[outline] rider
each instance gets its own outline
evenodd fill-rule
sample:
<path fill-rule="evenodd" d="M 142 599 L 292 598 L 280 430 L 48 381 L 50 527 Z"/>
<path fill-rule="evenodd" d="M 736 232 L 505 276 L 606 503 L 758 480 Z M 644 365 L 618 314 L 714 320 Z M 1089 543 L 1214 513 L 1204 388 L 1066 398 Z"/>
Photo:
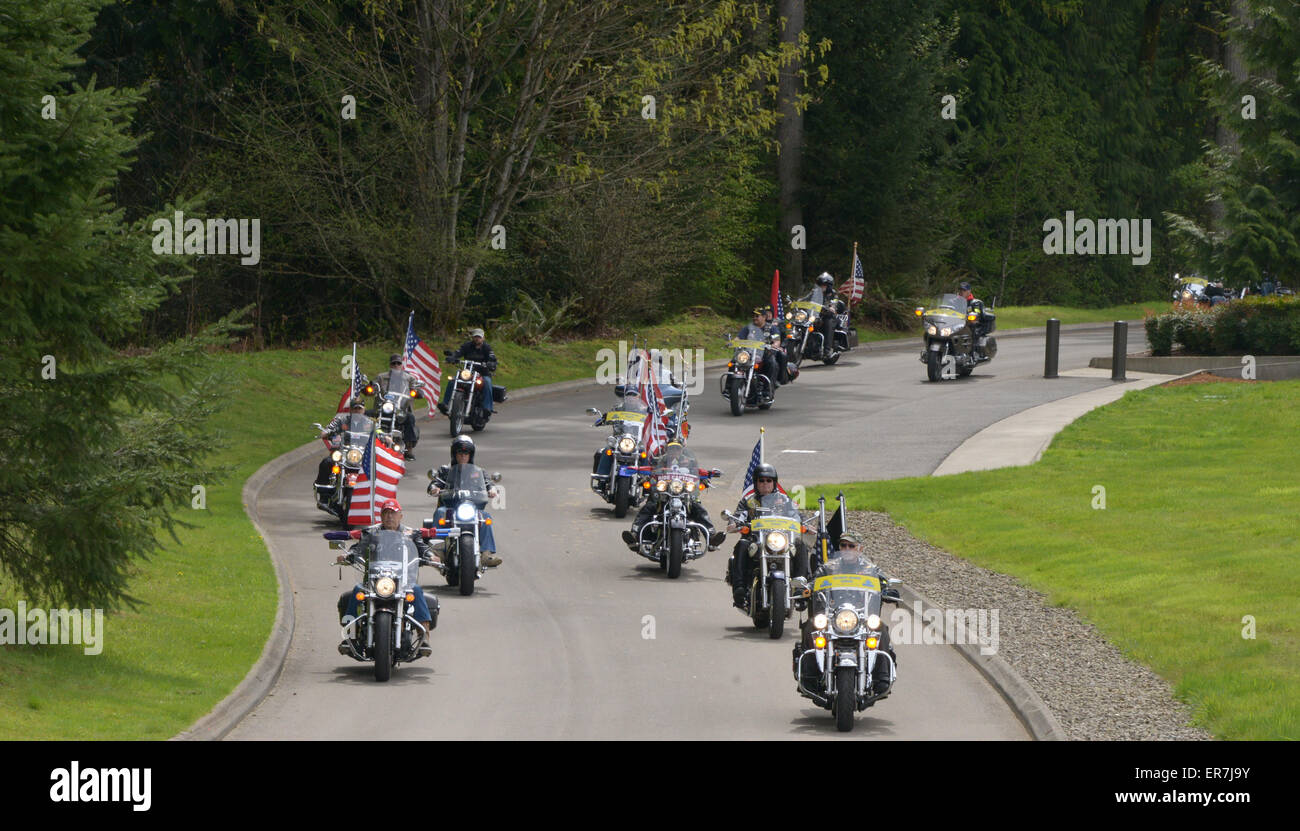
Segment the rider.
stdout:
<path fill-rule="evenodd" d="M 352 432 L 370 434 L 374 427 L 374 422 L 365 413 L 365 403 L 361 397 L 355 396 L 349 400 L 349 412 L 340 412 L 335 416 L 320 434 L 318 438 L 331 440 L 346 432 Z M 329 481 L 333 464 L 332 456 L 328 455 L 322 461 L 318 470 L 317 485 L 326 485 Z"/>
<path fill-rule="evenodd" d="M 460 346 L 448 359 L 452 363 L 464 360 L 471 360 L 482 364 L 479 371 L 483 381 L 481 401 L 481 405 L 485 412 L 493 413 L 493 392 L 491 376 L 497 369 L 498 360 L 490 345 L 484 340 L 484 330 L 476 327 L 470 331 L 471 339 Z M 447 405 L 455 376 L 454 372 L 446 386 L 437 407 L 445 416 L 448 412 Z"/>
<path fill-rule="evenodd" d="M 414 460 L 413 449 L 419 441 L 419 431 L 409 400 L 409 391 L 421 389 L 424 381 L 403 370 L 403 355 L 394 353 L 390 355 L 389 370 L 376 376 L 376 399 L 382 400 L 384 395 L 392 389 L 402 395 L 402 408 L 405 415 L 402 425 L 403 442 L 406 448 L 405 460 Z"/>
<path fill-rule="evenodd" d="M 420 529 L 414 529 L 401 524 L 402 508 L 396 499 L 389 499 L 381 504 L 381 522 L 363 529 L 355 529 L 350 532 L 352 539 L 358 539 L 362 542 L 346 555 L 339 554 L 335 561 L 340 564 L 355 563 L 364 565 L 376 543 L 374 534 L 381 530 L 397 530 L 410 538 L 415 544 L 423 565 L 432 565 L 439 561 L 428 552 L 428 546 Z M 425 643 L 420 647 L 422 655 L 429 655 L 428 634 L 432 627 L 432 616 L 422 590 L 413 591 L 414 599 L 411 608 L 413 617 L 425 627 Z M 358 584 L 351 590 L 340 596 L 338 604 L 341 622 L 345 626 L 357 616 L 358 604 L 355 594 L 364 590 L 364 586 Z"/>
<path fill-rule="evenodd" d="M 875 577 L 880 581 L 882 593 L 886 588 L 888 579 L 880 568 L 869 560 L 861 549 L 860 539 L 849 531 L 839 537 L 837 557 L 832 557 L 814 573 L 808 584 L 812 585 L 821 577 L 837 574 L 863 574 Z M 814 600 L 802 628 L 802 645 L 795 645 L 796 660 L 804 649 L 812 649 L 813 617 L 820 612 L 829 615 L 834 611 L 822 607 L 822 598 L 814 591 Z M 889 626 L 882 626 L 881 644 L 879 648 L 888 653 L 897 669 L 897 658 L 890 642 Z M 810 666 L 806 664 L 803 673 L 805 678 L 817 678 L 815 655 L 805 656 L 811 659 Z M 875 682 L 880 693 L 888 686 L 888 676 Z"/>
<path fill-rule="evenodd" d="M 958 295 L 964 299 L 968 305 L 978 301 L 972 292 L 970 282 L 963 281 L 959 284 L 958 291 Z M 979 319 L 974 327 L 974 333 L 977 337 L 986 334 L 987 321 L 984 312 L 982 302 L 978 308 Z"/>
<path fill-rule="evenodd" d="M 715 529 L 707 512 L 700 499 L 690 500 L 688 515 L 690 520 L 704 526 L 709 536 L 708 550 L 715 550 L 725 539 L 725 533 Z M 632 551 L 637 549 L 640 531 L 643 525 L 654 517 L 659 507 L 657 499 L 647 499 L 640 509 L 630 529 L 623 532 L 622 537 Z M 653 464 L 655 468 L 671 463 L 680 455 L 686 460 L 694 461 L 694 456 L 686 452 L 681 441 L 675 440 L 668 443 L 663 452 L 654 458 Z M 692 471 L 702 478 L 709 476 L 711 471 L 701 468 Z"/>
<path fill-rule="evenodd" d="M 734 513 L 735 517 L 742 522 L 760 515 L 787 516 L 802 521 L 797 509 L 788 496 L 777 489 L 779 479 L 776 468 L 770 464 L 764 463 L 754 469 L 754 494 L 740 500 Z M 743 537 L 737 542 L 728 565 L 728 572 L 724 580 L 732 586 L 733 600 L 736 606 L 743 609 L 755 566 L 755 559 L 749 555 L 750 540 Z M 795 545 L 795 555 L 792 559 L 792 576 L 807 576 L 808 556 L 802 539 L 797 538 L 793 541 Z M 732 520 L 726 527 L 726 532 L 737 532 L 741 526 Z"/>
<path fill-rule="evenodd" d="M 785 364 L 784 350 L 779 348 L 780 336 L 778 327 L 768 323 L 766 307 L 756 307 L 753 311 L 752 322 L 741 328 L 737 336 L 741 340 L 751 340 L 769 343 L 769 336 L 776 335 L 776 343 L 764 351 L 759 371 L 766 376 L 774 389 L 782 383 L 788 383 L 789 379 Z"/>
<path fill-rule="evenodd" d="M 439 468 L 426 490 L 430 495 L 439 497 L 438 514 L 444 513 L 450 506 L 451 495 L 442 495 L 444 490 L 450 485 L 451 465 L 466 465 L 473 469 L 468 472 L 469 479 L 465 480 L 463 473 L 461 481 L 477 485 L 481 483 L 490 498 L 496 498 L 497 492 L 486 471 L 473 464 L 476 448 L 472 439 L 464 434 L 453 439 L 450 446 L 450 463 Z M 496 547 L 491 522 L 485 521 L 480 526 L 481 563 L 485 566 L 499 566 L 502 561 L 496 554 Z M 482 510 L 484 520 L 491 520 L 490 514 Z"/>
<path fill-rule="evenodd" d="M 776 358 L 780 372 L 780 376 L 783 384 L 789 383 L 797 379 L 800 368 L 788 366 L 788 357 L 783 347 L 776 351 Z M 764 306 L 763 310 L 766 325 L 772 333 L 776 335 L 778 346 L 782 346 L 786 337 L 782 327 L 783 321 L 777 319 L 775 312 L 771 306 Z"/>
<path fill-rule="evenodd" d="M 823 305 L 819 317 L 813 324 L 813 329 L 822 335 L 822 352 L 827 353 L 832 352 L 834 345 L 834 334 L 836 327 L 836 318 L 843 306 L 843 301 L 839 299 L 836 293 L 832 276 L 828 272 L 824 272 L 815 279 L 815 288 L 803 299 Z"/>

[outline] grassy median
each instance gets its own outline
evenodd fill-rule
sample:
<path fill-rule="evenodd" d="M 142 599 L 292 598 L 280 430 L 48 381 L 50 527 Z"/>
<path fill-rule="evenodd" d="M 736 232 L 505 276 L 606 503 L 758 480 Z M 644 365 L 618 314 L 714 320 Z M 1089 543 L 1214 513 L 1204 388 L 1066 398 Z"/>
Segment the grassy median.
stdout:
<path fill-rule="evenodd" d="M 1089 413 L 1062 432 L 1036 465 L 936 478 L 919 478 L 843 485 L 850 508 L 885 511 L 920 538 L 989 569 L 1012 575 L 1095 624 L 1110 642 L 1172 683 L 1177 696 L 1192 707 L 1197 723 L 1223 739 L 1296 739 L 1300 737 L 1300 540 L 1296 514 L 1300 493 L 1292 463 L 1300 427 L 1300 381 L 1265 383 L 1219 383 L 1157 388 L 1127 394 L 1119 401 Z"/>

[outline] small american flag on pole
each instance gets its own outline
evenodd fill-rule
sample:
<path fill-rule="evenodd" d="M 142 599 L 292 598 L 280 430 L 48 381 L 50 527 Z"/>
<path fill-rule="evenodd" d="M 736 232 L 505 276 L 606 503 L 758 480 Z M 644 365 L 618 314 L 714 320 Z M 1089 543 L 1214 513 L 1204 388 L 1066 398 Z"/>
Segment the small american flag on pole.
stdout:
<path fill-rule="evenodd" d="M 352 366 L 354 370 L 353 376 L 351 384 L 344 392 L 340 399 L 336 413 L 340 413 L 348 411 L 348 403 L 352 397 L 359 395 L 364 383 L 362 374 L 356 360 L 356 345 L 354 342 L 352 356 Z"/>
<path fill-rule="evenodd" d="M 742 489 L 741 500 L 747 499 L 755 494 L 754 479 L 754 471 L 764 461 L 765 439 L 765 429 L 760 427 L 760 438 L 753 449 L 750 462 L 747 470 Z M 786 493 L 785 489 L 777 482 L 777 488 L 782 493 Z"/>
<path fill-rule="evenodd" d="M 862 299 L 864 293 L 865 281 L 863 269 L 857 253 L 857 245 L 855 242 L 853 257 L 853 266 L 852 277 L 840 287 L 840 293 L 846 295 L 850 305 L 854 305 Z"/>
<path fill-rule="evenodd" d="M 770 304 L 774 317 L 774 321 L 779 321 L 784 317 L 783 302 L 780 294 L 779 283 L 779 270 L 775 270 L 771 288 L 771 299 Z"/>
<path fill-rule="evenodd" d="M 405 368 L 408 373 L 424 382 L 423 393 L 427 402 L 428 416 L 432 418 L 441 393 L 439 360 L 423 341 L 416 336 L 413 327 L 413 310 L 408 319 L 408 327 L 405 346 Z"/>
<path fill-rule="evenodd" d="M 396 499 L 398 484 L 403 476 L 405 463 L 403 455 L 372 438 L 362 462 L 362 472 L 353 489 L 348 516 L 348 525 L 370 525 L 379 521 L 377 506 L 389 499 Z"/>

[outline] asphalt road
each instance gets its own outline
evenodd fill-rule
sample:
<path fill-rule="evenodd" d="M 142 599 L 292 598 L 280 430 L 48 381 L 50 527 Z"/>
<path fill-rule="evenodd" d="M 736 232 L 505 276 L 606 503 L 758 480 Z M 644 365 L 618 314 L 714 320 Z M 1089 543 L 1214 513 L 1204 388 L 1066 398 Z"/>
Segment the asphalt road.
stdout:
<path fill-rule="evenodd" d="M 853 733 L 836 734 L 831 714 L 797 695 L 790 669 L 795 625 L 775 643 L 730 605 L 729 588 L 721 581 L 734 537 L 669 581 L 656 565 L 629 552 L 619 536 L 632 519 L 618 520 L 587 484 L 593 453 L 609 430 L 593 428 L 586 406 L 608 407 L 613 392 L 595 386 L 506 404 L 477 440 L 479 465 L 504 474 L 505 506 L 493 513 L 503 566 L 482 577 L 472 597 L 462 598 L 431 568 L 422 573 L 443 604 L 432 657 L 399 666 L 388 684 L 375 683 L 371 666 L 338 654 L 337 596 L 354 583 L 355 571 L 335 567 L 321 532 L 338 527 L 310 501 L 317 458 L 292 467 L 266 486 L 255 508 L 285 552 L 295 600 L 296 628 L 283 673 L 272 693 L 230 734 L 230 738 L 794 738 L 1026 739 L 1028 735 L 1005 701 L 952 647 L 899 644 L 899 680 L 892 696 L 859 715 Z M 969 435 L 1019 410 L 1110 383 L 1099 378 L 1042 379 L 1042 338 L 1003 338 L 998 357 L 965 380 L 926 383 L 919 344 L 905 352 L 850 353 L 835 367 L 809 367 L 795 384 L 782 388 L 771 411 L 732 417 L 718 391 L 718 370 L 708 373 L 703 391 L 692 396 L 690 443 L 704 467 L 722 467 L 726 475 L 704 502 L 720 526 L 719 510 L 734 506 L 759 426 L 767 427 L 767 459 L 778 466 L 784 486 L 928 474 Z M 433 513 L 424 471 L 445 461 L 449 439 L 443 418 L 422 422 L 422 438 L 399 493 L 408 526 Z M 1062 334 L 1060 369 L 1084 367 L 1090 357 L 1110 354 L 1110 332 L 1075 332 Z"/>

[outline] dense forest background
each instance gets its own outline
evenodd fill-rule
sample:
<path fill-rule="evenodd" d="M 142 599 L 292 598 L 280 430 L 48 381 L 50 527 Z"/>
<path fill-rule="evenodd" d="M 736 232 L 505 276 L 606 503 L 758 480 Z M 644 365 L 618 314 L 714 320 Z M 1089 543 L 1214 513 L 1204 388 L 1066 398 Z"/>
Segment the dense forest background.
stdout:
<path fill-rule="evenodd" d="M 1173 272 L 1201 271 L 1239 286 L 1269 273 L 1287 283 L 1300 274 L 1300 113 L 1294 93 L 1300 68 L 1300 12 L 1295 4 L 1224 0 L 790 0 L 666 3 L 655 0 L 531 3 L 508 0 L 297 0 L 252 4 L 205 0 L 128 0 L 101 8 L 72 83 L 140 90 L 130 130 L 140 143 L 112 195 L 130 223 L 184 208 L 191 216 L 261 218 L 261 262 L 247 267 L 236 257 L 204 257 L 131 338 L 150 343 L 194 331 L 247 305 L 252 346 L 394 336 L 413 307 L 422 333 L 495 320 L 499 329 L 534 317 L 580 333 L 651 321 L 696 305 L 734 313 L 765 299 L 773 268 L 782 268 L 784 289 L 800 293 L 821 270 L 846 278 L 856 240 L 868 282 L 860 316 L 884 324 L 903 320 L 911 301 L 964 278 L 997 303 L 1097 306 L 1165 297 Z M 1069 211 L 1080 217 L 1152 219 L 1151 263 L 1137 267 L 1125 256 L 1050 256 L 1043 253 L 1043 222 Z M 803 225 L 806 250 L 791 248 L 793 225 Z M 355 97 L 355 119 L 342 116 L 344 95 Z"/>

